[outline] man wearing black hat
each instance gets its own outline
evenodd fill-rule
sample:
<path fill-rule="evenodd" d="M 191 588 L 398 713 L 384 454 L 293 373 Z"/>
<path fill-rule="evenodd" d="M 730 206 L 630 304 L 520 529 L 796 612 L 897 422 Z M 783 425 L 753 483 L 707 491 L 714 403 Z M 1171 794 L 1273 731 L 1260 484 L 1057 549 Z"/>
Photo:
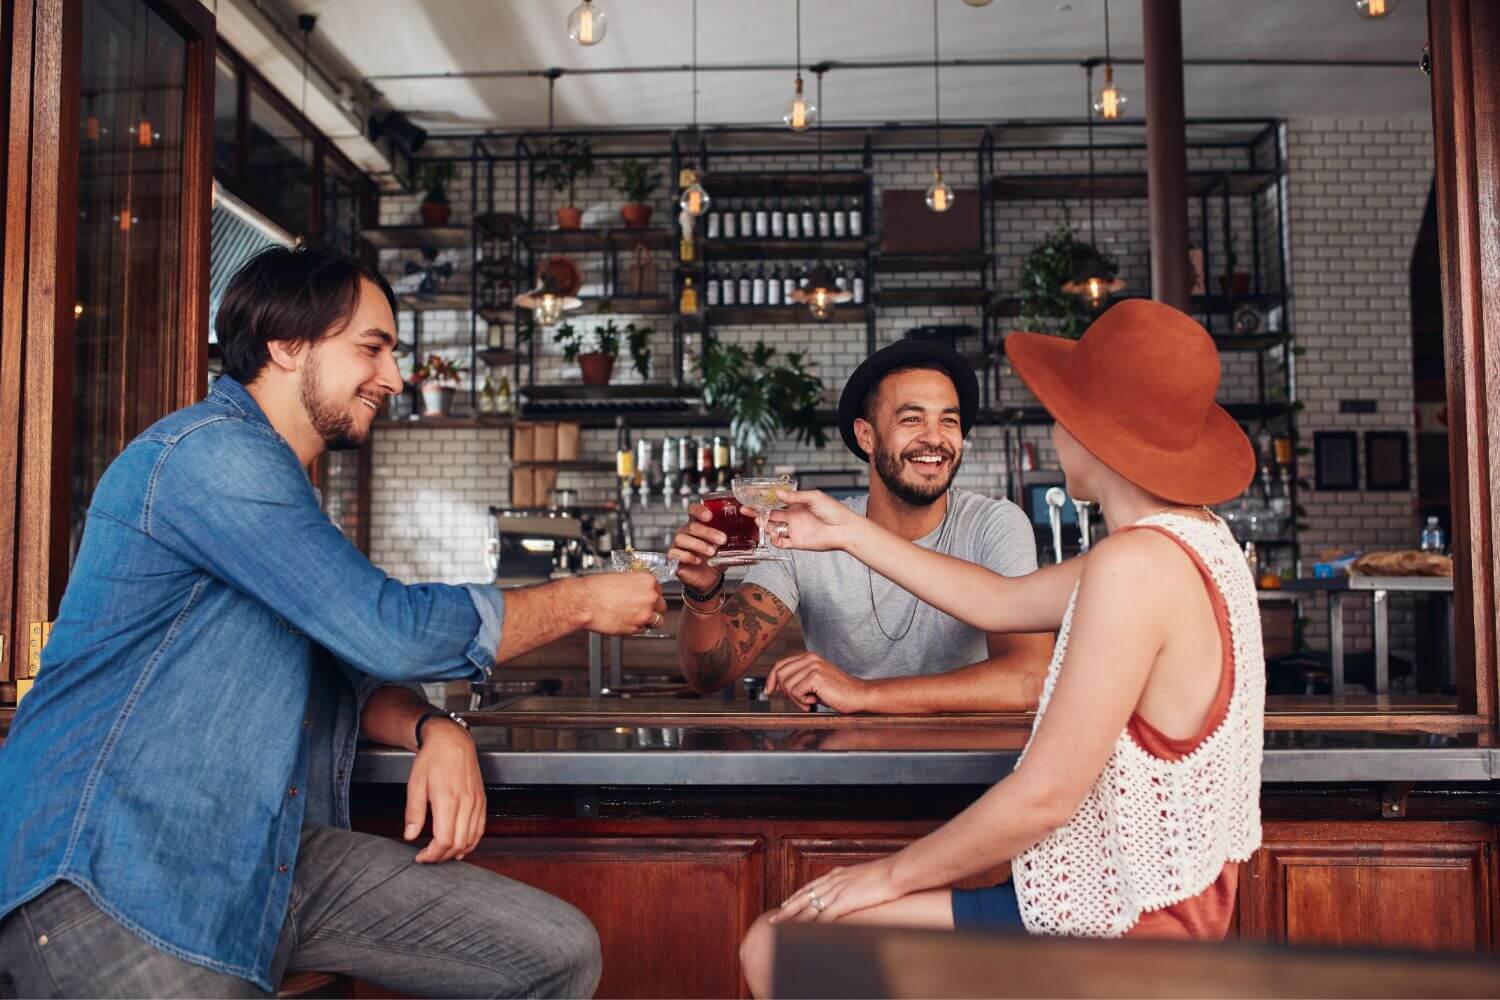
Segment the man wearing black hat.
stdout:
<path fill-rule="evenodd" d="M 781 691 L 807 711 L 821 705 L 842 712 L 922 712 L 1034 709 L 1051 649 L 1051 635 L 987 635 L 923 603 L 841 552 L 789 551 L 790 560 L 754 565 L 733 597 L 724 594 L 722 572 L 706 563 L 725 541 L 704 507 L 695 504 L 673 544 L 686 605 L 678 630 L 680 659 L 686 678 L 700 692 L 721 688 L 747 670 L 796 613 L 800 616 L 808 651 L 777 662 L 768 680 L 768 691 Z M 1034 534 L 1026 516 L 1013 504 L 951 487 L 977 410 L 978 384 L 972 368 L 952 349 L 926 341 L 901 340 L 872 355 L 852 374 L 841 396 L 838 421 L 845 445 L 873 470 L 868 494 L 845 501 L 851 508 L 918 544 L 983 565 L 1003 575 L 1023 575 L 1036 570 Z"/>

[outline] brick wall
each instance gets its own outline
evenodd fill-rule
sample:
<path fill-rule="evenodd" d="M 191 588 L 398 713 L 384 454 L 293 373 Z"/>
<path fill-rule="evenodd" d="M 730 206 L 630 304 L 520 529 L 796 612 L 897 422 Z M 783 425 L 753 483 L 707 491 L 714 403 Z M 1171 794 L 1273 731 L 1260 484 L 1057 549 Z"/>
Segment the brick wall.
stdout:
<path fill-rule="evenodd" d="M 1412 408 L 1408 266 L 1431 176 L 1431 134 L 1426 120 L 1290 121 L 1285 134 L 1287 247 L 1276 246 L 1274 221 L 1282 191 L 1273 190 L 1256 202 L 1233 198 L 1229 219 L 1242 268 L 1259 254 L 1265 282 L 1279 281 L 1278 258 L 1285 249 L 1292 302 L 1289 317 L 1267 316 L 1268 325 L 1290 324 L 1306 354 L 1295 361 L 1296 396 L 1306 407 L 1298 423 L 1306 444 L 1322 429 L 1410 429 Z M 508 502 L 508 431 L 479 429 L 379 433 L 374 443 L 372 558 L 397 578 L 460 581 L 484 578 L 485 507 Z M 1327 546 L 1402 547 L 1416 542 L 1412 493 L 1308 493 L 1303 552 L 1308 561 Z M 865 351 L 864 322 L 720 328 L 715 333 L 727 341 L 766 343 L 805 351 L 833 398 Z M 1068 213 L 1076 230 L 1087 231 L 1087 204 L 1078 200 L 1011 202 L 997 206 L 997 288 L 1013 289 L 1021 257 Z M 1132 291 L 1149 292 L 1149 232 L 1146 200 L 1096 200 L 1097 243 L 1116 259 Z M 985 426 L 972 433 L 958 485 L 996 495 L 1006 493 L 1002 430 Z M 981 322 L 978 307 L 880 309 L 876 342 L 891 343 L 912 326 L 934 322 Z M 810 470 L 855 468 L 832 427 L 826 450 L 779 442 L 768 455 L 768 465 Z M 422 318 L 422 346 L 467 359 L 468 313 L 427 313 Z M 1008 153 L 997 151 L 997 173 L 1086 171 L 1082 151 Z M 876 191 L 889 186 L 925 188 L 931 178 L 931 158 L 906 154 L 876 156 Z M 1253 354 L 1225 354 L 1221 401 L 1253 401 L 1258 380 Z M 622 200 L 603 175 L 580 185 L 578 202 L 588 208 L 585 225 L 611 222 Z M 1206 220 L 1212 254 L 1222 246 L 1223 208 L 1215 199 L 1204 208 L 1194 199 L 1190 211 L 1190 240 L 1200 245 Z M 681 515 L 657 508 L 634 515 L 639 545 L 660 544 Z M 613 497 L 613 477 L 604 474 L 561 473 L 558 486 L 579 488 L 585 502 Z M 577 368 L 564 363 L 545 333 L 537 380 L 549 383 L 577 381 Z M 1195 150 L 1189 170 L 1248 166 L 1242 151 Z M 665 379 L 670 358 L 669 317 L 617 317 L 656 325 L 657 379 Z M 945 158 L 945 177 L 954 188 L 972 187 L 979 180 L 972 155 Z M 1141 152 L 1100 150 L 1096 162 L 1099 172 L 1142 170 Z M 382 223 L 415 220 L 417 195 L 382 199 Z M 615 432 L 597 429 L 583 435 L 583 458 L 612 458 Z M 1398 602 L 1393 619 L 1396 652 L 1410 652 L 1411 619 Z M 1340 415 L 1338 400 L 1352 396 L 1378 400 L 1375 416 Z M 900 285 L 973 283 L 972 275 L 899 275 Z M 600 258 L 574 254 L 585 273 L 585 295 L 602 280 Z M 1026 428 L 1021 439 L 1035 443 L 1045 464 L 1053 464 L 1047 428 Z M 462 174 L 454 187 L 455 224 L 466 223 L 468 182 Z M 1001 379 L 1002 403 L 1030 402 L 1014 377 Z M 798 162 L 716 163 L 717 170 L 810 166 Z M 1350 648 L 1365 645 L 1362 611 L 1350 615 Z M 384 253 L 381 265 L 395 278 L 411 254 Z M 497 170 L 497 198 L 507 207 L 513 182 L 504 168 Z M 1314 644 L 1326 641 L 1320 613 L 1315 613 L 1309 635 Z M 639 381 L 622 357 L 615 382 Z M 657 222 L 671 220 L 663 189 L 656 204 Z M 1259 213 L 1260 247 L 1252 245 L 1251 212 Z M 825 169 L 856 165 L 830 153 Z M 399 317 L 404 337 L 412 336 L 414 316 Z M 1311 457 L 1304 457 L 1298 475 L 1312 479 Z M 1210 283 L 1224 265 L 1210 260 Z M 689 374 L 697 345 L 689 336 Z M 1273 355 L 1266 365 L 1274 373 L 1281 360 Z M 665 269 L 672 257 L 663 251 L 657 258 Z M 670 432 L 712 434 L 714 428 Z"/>

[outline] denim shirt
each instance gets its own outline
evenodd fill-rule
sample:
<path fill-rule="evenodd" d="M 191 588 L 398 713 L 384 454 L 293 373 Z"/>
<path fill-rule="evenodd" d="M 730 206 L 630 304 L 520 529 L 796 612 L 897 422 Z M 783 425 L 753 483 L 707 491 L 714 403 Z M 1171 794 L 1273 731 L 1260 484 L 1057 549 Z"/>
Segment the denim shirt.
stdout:
<path fill-rule="evenodd" d="M 170 415 L 140 434 L 107 469 L 93 497 L 80 549 L 33 689 L 19 707 L 0 753 L 0 917 L 62 880 L 72 882 L 122 925 L 166 953 L 274 989 L 268 975 L 288 902 L 303 821 L 348 825 L 348 787 L 361 709 L 378 685 L 486 677 L 493 666 L 505 610 L 499 589 L 483 586 L 405 585 L 386 576 L 353 547 L 322 512 L 302 466 L 242 385 L 225 376 L 202 402 Z"/>

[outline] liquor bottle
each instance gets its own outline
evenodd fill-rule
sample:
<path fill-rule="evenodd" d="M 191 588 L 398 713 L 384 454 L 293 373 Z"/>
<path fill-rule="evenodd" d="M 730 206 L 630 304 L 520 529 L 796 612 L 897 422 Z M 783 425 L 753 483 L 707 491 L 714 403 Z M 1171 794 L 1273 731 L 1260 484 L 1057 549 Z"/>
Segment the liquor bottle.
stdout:
<path fill-rule="evenodd" d="M 718 279 L 712 277 L 708 279 L 705 290 L 706 305 L 710 307 L 718 306 L 721 302 L 720 295 L 720 283 Z"/>
<path fill-rule="evenodd" d="M 770 234 L 772 238 L 777 239 L 785 238 L 786 233 L 786 215 L 784 205 L 779 202 L 772 202 L 770 214 Z"/>
<path fill-rule="evenodd" d="M 792 294 L 799 287 L 795 269 L 792 266 L 788 265 L 782 276 L 782 300 L 784 304 L 793 304 Z"/>
<path fill-rule="evenodd" d="M 803 199 L 801 211 L 801 227 L 803 239 L 811 239 L 816 237 L 817 229 L 815 215 L 811 199 Z"/>
<path fill-rule="evenodd" d="M 764 201 L 757 202 L 754 214 L 754 229 L 756 237 L 762 239 L 770 237 L 770 216 Z"/>
<path fill-rule="evenodd" d="M 831 217 L 826 202 L 820 202 L 817 211 L 817 235 L 819 239 L 828 239 L 831 235 Z"/>
<path fill-rule="evenodd" d="M 752 287 L 751 304 L 761 306 L 767 304 L 767 296 L 766 279 L 762 268 L 758 268 L 752 280 Z"/>
<path fill-rule="evenodd" d="M 855 271 L 853 277 L 852 282 L 853 302 L 856 304 L 863 304 L 865 300 L 866 289 L 864 275 L 859 271 Z"/>
<path fill-rule="evenodd" d="M 789 207 L 784 210 L 785 218 L 785 235 L 787 239 L 800 239 L 802 234 L 800 215 L 795 207 Z"/>
<path fill-rule="evenodd" d="M 780 266 L 774 267 L 767 282 L 766 293 L 766 304 L 772 306 L 782 305 L 782 298 L 783 286 Z"/>
<path fill-rule="evenodd" d="M 713 453 L 716 488 L 721 490 L 728 488 L 732 473 L 730 457 L 730 447 L 727 439 L 721 435 L 713 437 Z"/>
<path fill-rule="evenodd" d="M 653 442 L 644 436 L 636 442 L 636 481 L 643 508 L 647 505 L 652 491 L 653 479 L 660 476 L 660 469 L 656 466 L 653 456 Z"/>
<path fill-rule="evenodd" d="M 680 295 L 679 310 L 683 315 L 692 315 L 697 313 L 699 308 L 698 295 L 691 276 L 685 276 L 682 290 Z"/>
<path fill-rule="evenodd" d="M 738 237 L 738 215 L 733 203 L 726 200 L 722 226 L 723 230 L 723 238 L 732 240 Z"/>
<path fill-rule="evenodd" d="M 721 297 L 722 304 L 726 306 L 733 306 L 738 304 L 737 293 L 737 281 L 733 269 L 721 277 L 722 292 Z"/>
<path fill-rule="evenodd" d="M 679 257 L 682 262 L 693 262 L 696 258 L 696 252 L 695 241 L 690 237 L 684 236 L 679 242 Z"/>
<path fill-rule="evenodd" d="M 846 270 L 844 264 L 839 264 L 836 269 L 835 274 L 835 286 L 838 291 L 845 292 L 850 291 L 850 281 Z"/>
<path fill-rule="evenodd" d="M 617 434 L 616 471 L 623 503 L 628 507 L 631 486 L 634 480 L 636 469 L 634 452 L 630 441 L 628 428 L 623 417 L 616 417 Z"/>
<path fill-rule="evenodd" d="M 847 215 L 835 205 L 832 214 L 832 235 L 836 238 L 845 238 L 847 231 Z"/>
<path fill-rule="evenodd" d="M 712 439 L 704 438 L 698 441 L 697 464 L 697 491 L 700 496 L 714 490 L 715 475 L 714 470 L 714 453 Z"/>
<path fill-rule="evenodd" d="M 680 495 L 685 498 L 696 491 L 696 441 L 688 435 L 678 439 L 677 446 L 677 469 L 681 478 Z"/>
<path fill-rule="evenodd" d="M 863 237 L 863 213 L 859 197 L 853 197 L 851 201 L 847 213 L 847 224 L 848 232 L 851 237 Z"/>
<path fill-rule="evenodd" d="M 738 278 L 737 299 L 741 305 L 748 305 L 753 304 L 752 280 L 747 270 L 741 272 Z"/>
<path fill-rule="evenodd" d="M 746 239 L 751 238 L 755 233 L 754 213 L 749 200 L 741 201 L 739 216 L 739 230 L 741 238 Z"/>
<path fill-rule="evenodd" d="M 720 209 L 715 209 L 710 211 L 707 217 L 706 230 L 706 238 L 711 239 L 717 239 L 721 237 L 722 230 L 721 215 Z"/>

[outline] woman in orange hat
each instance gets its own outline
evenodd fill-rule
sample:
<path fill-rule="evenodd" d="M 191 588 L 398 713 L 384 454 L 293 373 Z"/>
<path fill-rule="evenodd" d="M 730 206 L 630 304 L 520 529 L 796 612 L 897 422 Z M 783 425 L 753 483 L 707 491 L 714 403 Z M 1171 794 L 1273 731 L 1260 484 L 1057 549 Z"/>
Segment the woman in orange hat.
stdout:
<path fill-rule="evenodd" d="M 1058 638 L 1030 739 L 1015 770 L 944 826 L 887 858 L 835 870 L 807 884 L 756 923 L 740 949 L 747 979 L 758 996 L 768 991 L 773 923 L 844 921 L 926 927 L 1014 926 L 1036 933 L 1223 939 L 1233 912 L 1239 867 L 1260 842 L 1259 794 L 1264 702 L 1264 664 L 1255 584 L 1228 527 L 1206 507 L 1241 494 L 1255 473 L 1254 449 L 1233 419 L 1214 402 L 1221 367 L 1210 335 L 1190 317 L 1157 302 L 1130 299 L 1101 314 L 1078 342 L 1030 333 L 1010 334 L 1005 346 L 1014 368 L 1056 421 L 1053 436 L 1071 497 L 1100 505 L 1110 535 L 1087 554 L 1022 578 L 1008 578 L 900 539 L 818 492 L 791 493 L 789 509 L 771 513 L 775 543 L 784 547 L 843 550 L 948 614 L 991 633 L 1057 631 Z M 1012 881 L 979 891 L 945 888 L 1009 860 Z"/>

